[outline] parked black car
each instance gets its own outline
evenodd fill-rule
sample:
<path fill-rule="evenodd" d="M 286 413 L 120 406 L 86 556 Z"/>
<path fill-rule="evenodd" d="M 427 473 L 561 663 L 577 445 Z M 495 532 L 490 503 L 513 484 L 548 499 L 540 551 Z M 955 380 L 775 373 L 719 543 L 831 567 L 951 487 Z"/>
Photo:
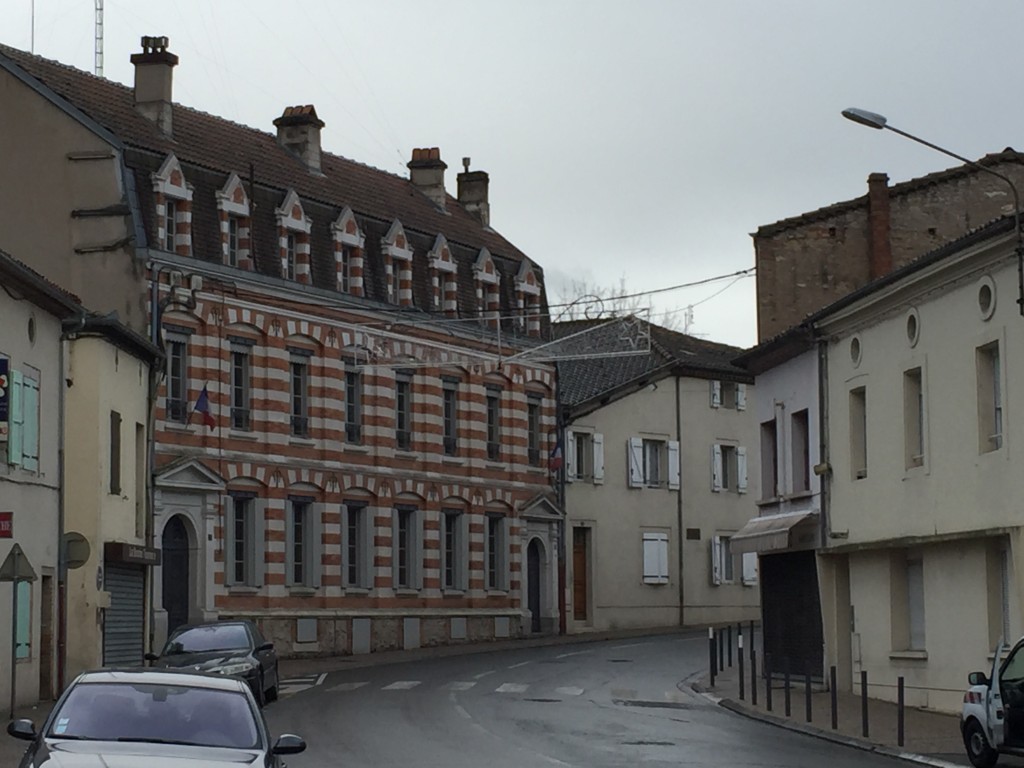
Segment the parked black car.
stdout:
<path fill-rule="evenodd" d="M 154 667 L 181 668 L 242 678 L 249 684 L 260 706 L 277 698 L 279 687 L 278 658 L 272 642 L 267 641 L 252 622 L 240 620 L 186 626 L 180 627 L 173 632 L 159 655 L 147 654 L 146 658 Z"/>
<path fill-rule="evenodd" d="M 7 726 L 8 735 L 31 742 L 20 763 L 20 768 L 57 768 L 74 765 L 144 765 L 150 757 L 153 765 L 187 764 L 191 768 L 236 768 L 241 765 L 265 768 L 285 768 L 280 756 L 305 751 L 305 742 L 298 736 L 287 734 L 272 741 L 264 718 L 245 682 L 234 678 L 170 670 L 103 670 L 83 673 L 69 685 L 38 733 L 32 720 L 15 720 Z"/>

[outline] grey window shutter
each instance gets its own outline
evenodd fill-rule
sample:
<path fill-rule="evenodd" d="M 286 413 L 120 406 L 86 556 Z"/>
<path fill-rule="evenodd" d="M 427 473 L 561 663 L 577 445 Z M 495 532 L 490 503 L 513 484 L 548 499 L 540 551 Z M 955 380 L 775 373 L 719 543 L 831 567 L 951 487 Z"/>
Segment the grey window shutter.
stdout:
<path fill-rule="evenodd" d="M 294 520 L 294 513 L 293 504 L 290 500 L 285 502 L 285 586 L 296 586 L 294 575 L 294 550 L 295 544 L 293 520 Z"/>
<path fill-rule="evenodd" d="M 593 437 L 593 478 L 594 484 L 604 484 L 604 439 L 602 433 L 595 433 Z"/>
<path fill-rule="evenodd" d="M 236 584 L 234 577 L 235 568 L 234 545 L 234 499 L 230 496 L 224 496 L 223 508 L 224 512 L 224 518 L 222 544 L 224 555 L 224 582 L 227 587 Z"/>
<path fill-rule="evenodd" d="M 464 512 L 458 516 L 460 528 L 459 532 L 458 553 L 458 583 L 460 588 L 465 591 L 469 591 L 469 560 L 470 556 L 469 543 L 469 512 Z"/>
<path fill-rule="evenodd" d="M 721 407 L 722 398 L 721 387 L 721 381 L 717 380 L 713 380 L 711 383 L 711 400 L 710 404 L 712 408 L 717 408 Z"/>
<path fill-rule="evenodd" d="M 310 545 L 308 549 L 310 560 L 310 582 L 312 587 L 319 589 L 322 585 L 323 559 L 323 525 L 324 505 L 320 503 L 312 503 L 310 507 L 311 518 L 309 529 Z"/>
<path fill-rule="evenodd" d="M 636 437 L 630 437 L 627 443 L 628 477 L 628 485 L 632 488 L 639 488 L 643 486 L 644 477 L 642 460 L 643 444 L 642 438 Z"/>
<path fill-rule="evenodd" d="M 413 588 L 422 589 L 423 584 L 424 518 L 425 512 L 421 508 L 412 513 L 412 521 L 413 529 L 411 537 L 411 571 L 410 578 Z"/>
<path fill-rule="evenodd" d="M 252 518 L 252 525 L 250 529 L 253 533 L 250 547 L 252 582 L 252 586 L 261 588 L 264 584 L 266 567 L 265 558 L 265 517 L 267 501 L 263 499 L 253 499 L 251 512 Z"/>
<path fill-rule="evenodd" d="M 392 512 L 391 526 L 392 530 L 391 545 L 392 579 L 392 589 L 395 590 L 399 588 L 399 517 L 400 513 L 397 509 L 393 509 Z"/>

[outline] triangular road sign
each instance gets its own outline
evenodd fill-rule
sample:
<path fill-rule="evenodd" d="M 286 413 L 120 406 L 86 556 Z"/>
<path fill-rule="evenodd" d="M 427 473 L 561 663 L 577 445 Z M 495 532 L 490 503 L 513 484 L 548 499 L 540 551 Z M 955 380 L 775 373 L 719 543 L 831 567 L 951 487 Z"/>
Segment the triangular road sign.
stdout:
<path fill-rule="evenodd" d="M 18 543 L 14 543 L 8 555 L 0 566 L 0 582 L 23 581 L 35 581 L 37 577 L 28 559 Z"/>

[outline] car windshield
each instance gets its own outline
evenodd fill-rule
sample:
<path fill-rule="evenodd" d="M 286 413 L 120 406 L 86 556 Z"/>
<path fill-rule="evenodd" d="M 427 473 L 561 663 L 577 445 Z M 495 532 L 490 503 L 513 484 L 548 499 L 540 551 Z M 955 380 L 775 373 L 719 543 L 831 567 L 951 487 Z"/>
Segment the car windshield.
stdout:
<path fill-rule="evenodd" d="M 51 738 L 181 744 L 200 746 L 251 749 L 262 747 L 261 733 L 249 701 L 242 692 L 237 692 L 179 685 L 111 683 L 81 683 L 73 688 L 52 720 L 47 736 Z"/>
<path fill-rule="evenodd" d="M 197 653 L 230 650 L 246 649 L 250 647 L 249 636 L 244 626 L 237 625 L 195 627 L 184 630 L 169 639 L 164 650 L 164 655 L 168 655 L 184 653 Z"/>

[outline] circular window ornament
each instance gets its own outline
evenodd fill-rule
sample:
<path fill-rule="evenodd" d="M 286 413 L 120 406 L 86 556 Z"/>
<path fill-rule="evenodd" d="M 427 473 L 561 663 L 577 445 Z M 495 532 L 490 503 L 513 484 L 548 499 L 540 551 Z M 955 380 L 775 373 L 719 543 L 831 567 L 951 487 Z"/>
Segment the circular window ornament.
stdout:
<path fill-rule="evenodd" d="M 862 351 L 860 338 L 855 336 L 851 340 L 849 349 L 851 361 L 854 366 L 855 367 L 859 366 L 862 358 Z"/>
<path fill-rule="evenodd" d="M 912 348 L 918 343 L 920 331 L 920 318 L 917 310 L 913 308 L 908 311 L 906 318 L 906 333 L 909 344 Z"/>
<path fill-rule="evenodd" d="M 977 294 L 978 306 L 982 319 L 987 321 L 993 316 L 996 305 L 996 288 L 991 276 L 985 275 L 979 280 Z"/>

